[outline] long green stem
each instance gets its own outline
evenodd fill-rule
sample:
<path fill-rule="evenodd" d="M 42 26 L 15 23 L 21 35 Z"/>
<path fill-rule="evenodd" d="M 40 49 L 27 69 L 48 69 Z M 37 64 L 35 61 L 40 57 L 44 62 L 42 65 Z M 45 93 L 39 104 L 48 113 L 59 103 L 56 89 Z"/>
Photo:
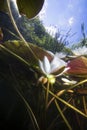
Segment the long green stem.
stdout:
<path fill-rule="evenodd" d="M 65 93 L 66 92 L 70 91 L 70 89 L 73 94 L 73 91 L 71 89 L 72 89 L 86 82 L 87 82 L 87 79 L 86 79 L 84 80 L 83 80 L 76 84 L 67 89 L 64 89 L 58 92 L 56 95 L 59 97 Z M 49 102 L 47 108 L 48 108 L 51 103 L 55 100 L 55 97 L 53 97 Z"/>
<path fill-rule="evenodd" d="M 61 90 L 57 93 L 56 94 L 59 98 L 63 93 L 64 95 L 65 90 Z M 48 108 L 55 99 L 55 97 L 52 97 L 48 103 L 47 108 Z M 67 90 L 68 92 L 71 91 L 69 92 L 73 93 L 73 90 Z"/>
<path fill-rule="evenodd" d="M 5 0 L 7 1 L 8 11 L 13 25 L 18 34 L 20 38 L 26 45 L 34 56 L 37 60 L 38 60 L 38 59 L 32 50 L 29 45 L 20 32 L 16 24 L 13 16 L 12 13 L 10 5 L 10 0 Z"/>
<path fill-rule="evenodd" d="M 52 129 L 55 124 L 55 123 L 60 116 L 61 115 L 57 115 L 57 117 L 52 121 L 50 125 L 47 129 L 48 130 L 52 130 Z M 66 111 L 67 107 L 65 107 L 67 106 L 63 107 L 62 112 L 64 113 Z M 68 100 L 68 103 L 71 102 L 72 98 Z"/>
<path fill-rule="evenodd" d="M 56 99 L 54 100 L 56 101 L 54 101 L 58 110 L 64 121 L 69 129 L 69 130 L 73 130 L 72 129 L 69 123 L 63 113 Z"/>
<path fill-rule="evenodd" d="M 47 110 L 48 99 L 49 97 L 49 81 L 47 84 L 46 95 L 46 105 L 45 106 Z"/>
<path fill-rule="evenodd" d="M 83 80 L 78 83 L 74 85 L 69 88 L 64 89 L 58 92 L 56 95 L 59 96 L 63 95 L 66 91 L 67 92 L 76 87 L 87 82 L 87 79 L 86 79 L 84 80 Z M 54 96 L 51 102 L 56 98 Z M 73 92 L 73 91 L 72 90 L 72 92 Z M 49 103 L 50 105 L 50 102 Z"/>
<path fill-rule="evenodd" d="M 82 97 L 83 100 L 83 104 L 85 113 L 87 114 L 87 105 L 86 101 L 85 96 Z"/>
<path fill-rule="evenodd" d="M 87 115 L 85 114 L 81 111 L 75 107 L 68 103 L 64 100 L 61 98 L 60 98 L 52 92 L 49 90 L 49 93 L 54 97 L 64 104 L 78 113 L 83 116 L 87 118 Z M 45 90 L 47 89 L 43 86 L 43 87 Z"/>

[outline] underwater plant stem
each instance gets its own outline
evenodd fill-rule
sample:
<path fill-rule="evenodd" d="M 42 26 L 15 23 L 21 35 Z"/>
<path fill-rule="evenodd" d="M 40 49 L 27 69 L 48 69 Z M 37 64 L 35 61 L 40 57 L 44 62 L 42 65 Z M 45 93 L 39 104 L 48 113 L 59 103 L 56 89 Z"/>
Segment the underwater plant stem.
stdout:
<path fill-rule="evenodd" d="M 38 61 L 38 59 L 32 50 L 29 45 L 20 32 L 16 24 L 14 17 L 13 17 L 10 5 L 10 0 L 6 0 L 8 8 L 8 11 L 13 25 L 18 34 L 20 38 L 25 44 L 29 49 L 29 52 L 30 50 L 33 55 L 34 55 L 35 59 L 37 59 Z"/>
<path fill-rule="evenodd" d="M 57 115 L 57 116 L 51 123 L 47 130 L 52 130 L 52 129 L 55 124 L 57 120 L 60 116 L 61 115 Z M 62 110 L 63 113 L 66 111 L 67 107 L 65 106 Z M 68 103 L 71 102 L 72 98 L 71 97 L 68 101 Z"/>
<path fill-rule="evenodd" d="M 83 101 L 83 104 L 85 113 L 87 114 L 87 106 L 85 96 L 82 97 Z"/>
<path fill-rule="evenodd" d="M 46 99 L 45 103 L 46 101 L 45 108 L 47 109 L 48 100 L 49 96 L 49 86 L 50 86 L 49 82 L 47 82 L 47 86 L 46 93 L 46 97 L 45 101 Z"/>
<path fill-rule="evenodd" d="M 10 64 L 9 68 L 14 81 L 15 81 L 16 85 L 16 87 L 14 87 L 15 90 L 22 100 L 27 110 L 32 122 L 33 126 L 35 130 L 40 130 L 40 128 L 36 118 L 33 111 L 32 110 L 32 109 L 27 101 L 24 97 L 22 93 L 23 92 L 20 92 L 19 88 L 20 86 L 16 78 L 12 69 L 11 65 Z"/>
<path fill-rule="evenodd" d="M 87 83 L 87 79 L 86 79 L 84 80 L 83 80 L 74 85 L 67 89 L 64 89 L 60 91 L 56 94 L 58 97 L 62 96 L 65 92 L 69 92 L 73 93 L 74 91 L 72 89 L 80 85 L 85 83 L 86 81 Z M 49 106 L 51 102 L 56 98 L 54 96 L 52 100 L 52 101 L 49 102 L 48 106 Z"/>
<path fill-rule="evenodd" d="M 68 102 L 59 97 L 51 91 L 49 90 L 48 89 L 49 93 L 50 94 L 57 99 L 68 107 L 75 111 L 81 115 L 87 118 L 87 115 L 75 107 L 68 103 L 66 103 Z M 46 90 L 45 86 L 42 87 Z"/>
<path fill-rule="evenodd" d="M 54 101 L 57 108 L 60 114 L 67 126 L 69 130 L 73 130 L 72 129 L 69 123 L 63 113 L 56 99 L 54 100 L 56 101 Z"/>
<path fill-rule="evenodd" d="M 58 96 L 59 98 L 63 93 L 64 95 L 64 93 L 66 89 L 62 90 L 55 94 Z M 55 97 L 52 97 L 50 101 L 48 102 L 47 109 L 55 99 Z M 73 91 L 72 90 L 68 90 L 65 92 L 69 92 L 73 93 Z"/>

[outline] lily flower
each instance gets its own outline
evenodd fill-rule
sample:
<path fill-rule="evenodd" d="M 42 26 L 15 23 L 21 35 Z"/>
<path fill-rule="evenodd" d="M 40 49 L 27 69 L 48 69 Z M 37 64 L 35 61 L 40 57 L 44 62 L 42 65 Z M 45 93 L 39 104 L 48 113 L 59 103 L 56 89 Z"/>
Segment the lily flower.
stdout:
<path fill-rule="evenodd" d="M 52 74 L 54 75 L 56 72 L 58 72 L 58 75 L 56 75 L 55 77 L 59 76 L 68 70 L 69 68 L 66 68 L 67 65 L 67 63 L 59 58 L 55 54 L 53 60 L 50 62 L 46 56 L 44 57 L 43 61 L 39 60 L 39 64 L 42 71 L 46 76 Z M 61 69 L 62 69 L 62 70 Z M 61 70 L 61 71 L 60 70 Z M 61 72 L 62 71 L 62 72 Z"/>
<path fill-rule="evenodd" d="M 52 84 L 56 83 L 55 82 L 55 78 L 62 75 L 63 74 L 70 68 L 68 66 L 67 68 L 67 63 L 61 59 L 59 58 L 55 55 L 54 56 L 54 57 L 52 61 L 50 62 L 46 56 L 45 55 L 43 61 L 39 60 L 39 64 L 40 68 L 45 76 L 46 77 L 41 76 L 43 77 L 39 79 L 42 79 L 40 80 L 43 84 L 47 82 L 51 83 Z"/>
<path fill-rule="evenodd" d="M 57 53 L 59 52 L 56 52 L 55 56 L 56 56 L 60 58 L 65 58 L 66 56 L 66 54 L 62 52 Z"/>
<path fill-rule="evenodd" d="M 54 57 L 54 53 L 50 51 L 46 51 L 53 57 Z"/>
<path fill-rule="evenodd" d="M 66 56 L 66 54 L 62 52 L 58 52 L 60 53 L 56 52 L 55 55 L 53 52 L 49 51 L 47 51 L 50 55 L 54 57 L 55 56 L 59 58 L 65 58 Z"/>
<path fill-rule="evenodd" d="M 87 47 L 85 46 L 77 48 L 74 50 L 72 50 L 73 54 L 76 56 L 87 55 Z"/>

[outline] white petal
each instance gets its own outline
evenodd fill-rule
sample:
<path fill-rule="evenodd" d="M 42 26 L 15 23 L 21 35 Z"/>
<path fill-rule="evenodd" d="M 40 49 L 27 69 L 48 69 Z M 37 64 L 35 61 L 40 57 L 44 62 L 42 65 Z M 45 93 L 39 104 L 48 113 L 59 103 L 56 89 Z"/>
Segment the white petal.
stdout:
<path fill-rule="evenodd" d="M 66 79 L 67 78 L 62 78 L 62 81 L 69 83 L 70 83 L 70 80 Z"/>
<path fill-rule="evenodd" d="M 66 68 L 59 74 L 54 77 L 58 77 L 62 75 L 68 70 L 71 68 L 69 67 Z"/>
<path fill-rule="evenodd" d="M 45 55 L 43 62 L 43 66 L 45 73 L 50 74 L 50 72 L 51 68 L 50 63 L 47 57 Z"/>
<path fill-rule="evenodd" d="M 55 56 L 59 58 L 65 58 L 66 56 L 67 55 L 61 52 L 60 53 L 56 52 Z"/>
<path fill-rule="evenodd" d="M 53 57 L 54 57 L 54 54 L 50 51 L 46 51 Z"/>
<path fill-rule="evenodd" d="M 71 80 L 71 81 L 65 78 L 62 78 L 62 81 L 66 82 L 63 84 L 68 85 L 72 84 L 70 85 L 75 84 L 77 83 L 77 81 Z"/>
<path fill-rule="evenodd" d="M 40 68 L 44 74 L 46 73 L 43 66 L 43 62 L 39 60 L 39 64 Z"/>
<path fill-rule="evenodd" d="M 68 69 L 69 71 L 70 67 L 66 67 L 63 71 L 64 74 Z"/>
<path fill-rule="evenodd" d="M 55 56 L 52 62 L 51 63 L 51 72 L 52 72 L 61 68 L 65 66 L 66 66 L 66 62 L 65 62 L 59 58 Z"/>
<path fill-rule="evenodd" d="M 87 55 L 87 47 L 85 46 L 77 48 L 76 49 L 72 51 L 76 56 L 85 55 Z"/>

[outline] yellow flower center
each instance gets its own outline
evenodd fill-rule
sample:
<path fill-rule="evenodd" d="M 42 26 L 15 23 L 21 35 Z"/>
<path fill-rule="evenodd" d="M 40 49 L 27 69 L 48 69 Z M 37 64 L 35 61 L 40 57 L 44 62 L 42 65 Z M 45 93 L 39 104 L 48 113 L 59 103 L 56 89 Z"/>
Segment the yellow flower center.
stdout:
<path fill-rule="evenodd" d="M 47 75 L 48 82 L 52 84 L 56 83 L 55 82 L 55 78 L 54 75 Z"/>

